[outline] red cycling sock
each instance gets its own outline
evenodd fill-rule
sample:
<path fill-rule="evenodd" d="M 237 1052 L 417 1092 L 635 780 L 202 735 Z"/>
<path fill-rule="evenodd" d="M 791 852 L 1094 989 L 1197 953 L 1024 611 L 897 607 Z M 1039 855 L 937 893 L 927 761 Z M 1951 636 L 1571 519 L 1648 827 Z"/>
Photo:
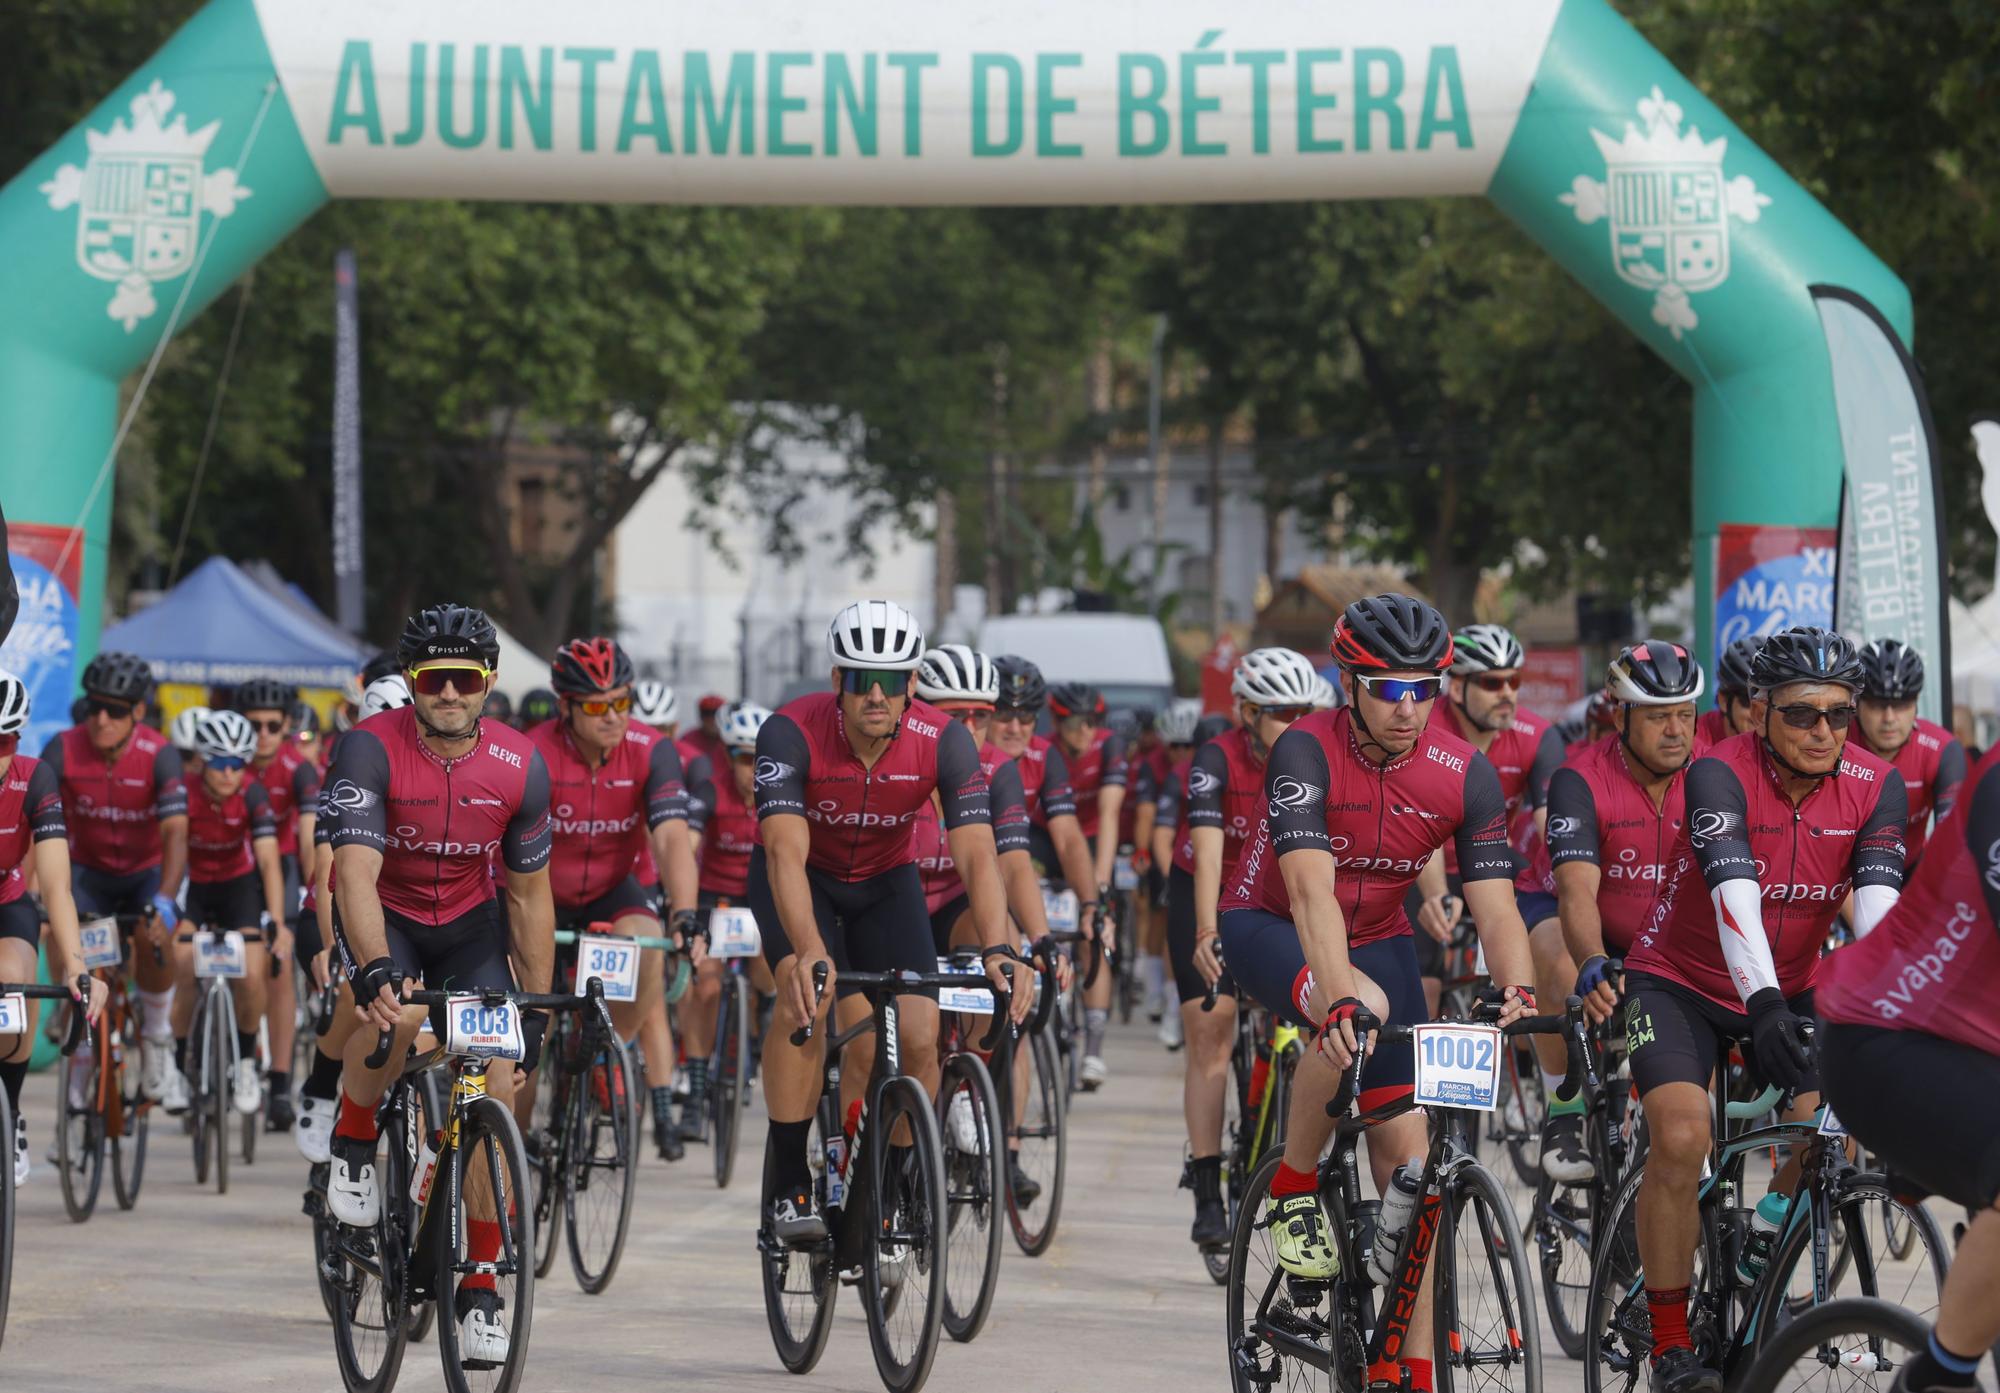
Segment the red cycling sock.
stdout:
<path fill-rule="evenodd" d="M 1412 1389 L 1419 1393 L 1431 1393 L 1434 1387 L 1433 1374 L 1433 1362 L 1429 1359 L 1410 1358 L 1403 1361 L 1404 1367 L 1408 1370 Z"/>
<path fill-rule="evenodd" d="M 1648 1286 L 1646 1293 L 1652 1327 L 1654 1361 L 1670 1348 L 1692 1348 L 1692 1343 L 1687 1324 L 1688 1287 L 1663 1291 Z"/>
<path fill-rule="evenodd" d="M 1293 1195 L 1314 1193 L 1318 1189 L 1316 1174 L 1311 1171 L 1300 1172 L 1282 1161 L 1273 1177 L 1269 1192 L 1276 1197 L 1288 1197 Z"/>
<path fill-rule="evenodd" d="M 501 1245 L 500 1227 L 497 1221 L 469 1218 L 467 1222 L 467 1247 L 469 1261 L 491 1263 L 498 1257 Z M 476 1272 L 465 1275 L 459 1283 L 459 1289 L 495 1289 L 494 1274 L 486 1272 Z"/>
<path fill-rule="evenodd" d="M 339 1096 L 340 1114 L 334 1129 L 335 1135 L 371 1143 L 379 1136 L 379 1129 L 375 1104 L 361 1105 L 352 1101 L 343 1090 Z"/>

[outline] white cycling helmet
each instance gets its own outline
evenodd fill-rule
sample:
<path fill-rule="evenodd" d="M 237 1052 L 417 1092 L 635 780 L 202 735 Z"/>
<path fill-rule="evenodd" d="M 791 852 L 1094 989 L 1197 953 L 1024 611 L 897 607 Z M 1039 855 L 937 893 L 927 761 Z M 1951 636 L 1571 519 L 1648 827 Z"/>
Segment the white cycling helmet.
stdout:
<path fill-rule="evenodd" d="M 169 741 L 184 755 L 194 750 L 196 745 L 196 732 L 201 722 L 212 714 L 211 709 L 205 706 L 196 705 L 181 712 L 172 722 L 169 729 Z"/>
<path fill-rule="evenodd" d="M 678 720 L 678 700 L 674 688 L 656 680 L 642 680 L 633 687 L 633 716 L 648 725 L 661 726 L 676 724 Z"/>
<path fill-rule="evenodd" d="M 1296 650 L 1282 647 L 1267 647 L 1250 651 L 1239 660 L 1234 673 L 1231 690 L 1237 698 L 1259 706 L 1303 707 L 1312 705 L 1317 672 L 1310 661 Z"/>
<path fill-rule="evenodd" d="M 1323 675 L 1317 675 L 1311 704 L 1318 710 L 1329 710 L 1338 708 L 1342 703 L 1342 696 L 1339 688 Z"/>
<path fill-rule="evenodd" d="M 1471 674 L 1494 670 L 1520 669 L 1525 664 L 1525 655 L 1521 644 L 1511 631 L 1501 625 L 1477 623 L 1460 628 L 1453 636 L 1452 662 L 1449 671 L 1454 674 Z"/>
<path fill-rule="evenodd" d="M 890 600 L 862 600 L 849 605 L 836 616 L 829 628 L 828 641 L 834 666 L 841 668 L 912 671 L 918 667 L 925 647 L 922 630 L 908 610 Z"/>
<path fill-rule="evenodd" d="M 760 730 L 772 713 L 767 707 L 748 701 L 741 701 L 728 708 L 720 723 L 720 737 L 725 747 L 732 751 L 754 750 Z"/>
<path fill-rule="evenodd" d="M 30 712 L 30 698 L 25 684 L 10 672 L 0 669 L 0 736 L 20 734 L 25 728 Z"/>
<path fill-rule="evenodd" d="M 412 705 L 412 698 L 405 678 L 399 673 L 392 673 L 372 681 L 364 691 L 362 701 L 363 718 L 371 717 L 385 711 Z"/>
<path fill-rule="evenodd" d="M 1158 719 L 1157 728 L 1164 742 L 1171 745 L 1190 745 L 1194 743 L 1195 730 L 1202 714 L 1201 701 L 1194 699 L 1175 699 Z"/>
<path fill-rule="evenodd" d="M 926 651 L 922 656 L 916 681 L 916 696 L 928 702 L 974 703 L 995 704 L 999 693 L 999 677 L 987 655 L 962 644 L 948 644 Z"/>
<path fill-rule="evenodd" d="M 210 711 L 197 722 L 194 731 L 194 749 L 205 762 L 233 758 L 247 761 L 255 752 L 256 739 L 255 730 L 244 716 L 234 711 Z"/>

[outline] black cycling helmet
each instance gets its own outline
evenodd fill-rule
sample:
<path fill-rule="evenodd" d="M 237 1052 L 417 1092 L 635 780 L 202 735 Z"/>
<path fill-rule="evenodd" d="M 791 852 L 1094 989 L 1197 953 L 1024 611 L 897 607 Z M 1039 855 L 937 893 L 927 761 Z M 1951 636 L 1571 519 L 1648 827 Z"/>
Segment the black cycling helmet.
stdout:
<path fill-rule="evenodd" d="M 558 706 L 557 696 L 546 688 L 535 688 L 524 694 L 518 708 L 521 725 L 525 728 L 555 718 Z"/>
<path fill-rule="evenodd" d="M 636 680 L 633 664 L 621 645 L 606 637 L 573 639 L 558 649 L 551 665 L 551 686 L 560 695 L 589 696 L 630 685 Z"/>
<path fill-rule="evenodd" d="M 1717 693 L 1747 696 L 1752 685 L 1751 669 L 1756 656 L 1763 643 L 1761 638 L 1752 636 L 1735 640 L 1723 650 L 1718 663 Z"/>
<path fill-rule="evenodd" d="M 381 677 L 400 674 L 403 668 L 394 651 L 383 650 L 378 652 L 369 660 L 360 673 L 360 685 L 364 690 Z"/>
<path fill-rule="evenodd" d="M 1686 648 L 1670 642 L 1652 640 L 1625 647 L 1610 665 L 1604 690 L 1621 703 L 1643 706 L 1670 706 L 1698 700 L 1704 691 L 1704 673 Z"/>
<path fill-rule="evenodd" d="M 1135 731 L 1142 734 L 1155 728 L 1157 716 L 1153 708 L 1144 705 L 1131 708 L 1130 715 Z"/>
<path fill-rule="evenodd" d="M 512 724 L 513 708 L 511 700 L 504 692 L 494 689 L 488 693 L 487 699 L 482 711 L 482 716 L 495 719 L 507 724 Z"/>
<path fill-rule="evenodd" d="M 271 709 L 285 709 L 291 714 L 295 733 L 316 735 L 320 733 L 321 723 L 317 710 L 309 703 L 299 700 L 294 700 L 285 707 Z M 261 706 L 238 709 L 265 709 Z"/>
<path fill-rule="evenodd" d="M 1015 655 L 1003 655 L 993 659 L 993 668 L 999 680 L 999 690 L 995 705 L 1013 709 L 1039 711 L 1047 701 L 1048 690 L 1041 671 L 1033 662 Z"/>
<path fill-rule="evenodd" d="M 1751 691 L 1766 696 L 1785 686 L 1796 683 L 1825 683 L 1860 689 L 1863 678 L 1863 662 L 1854 644 L 1838 632 L 1818 626 L 1799 626 L 1770 635 L 1763 642 L 1752 664 Z"/>
<path fill-rule="evenodd" d="M 254 678 L 237 685 L 232 696 L 232 708 L 238 711 L 261 710 L 273 710 L 289 713 L 299 700 L 297 686 L 271 678 Z"/>
<path fill-rule="evenodd" d="M 476 659 L 489 669 L 497 668 L 499 649 L 497 630 L 483 610 L 447 603 L 426 608 L 410 618 L 398 643 L 396 657 L 401 667 L 407 669 L 426 662 L 456 659 Z"/>
<path fill-rule="evenodd" d="M 1453 637 L 1442 615 L 1431 605 L 1403 594 L 1389 593 L 1355 601 L 1347 606 L 1336 626 L 1331 646 L 1332 655 L 1345 670 L 1445 672 L 1452 664 Z"/>
<path fill-rule="evenodd" d="M 1233 728 L 1233 722 L 1227 713 L 1215 713 L 1203 717 L 1196 725 L 1194 732 L 1194 743 L 1197 748 L 1226 733 Z"/>
<path fill-rule="evenodd" d="M 1102 694 L 1094 686 L 1079 682 L 1063 682 L 1049 688 L 1048 699 L 1052 714 L 1058 719 L 1076 715 L 1085 715 L 1098 719 L 1104 717 L 1106 706 Z"/>
<path fill-rule="evenodd" d="M 1922 658 L 1916 651 L 1897 639 L 1885 638 L 1872 641 L 1861 648 L 1859 656 L 1862 667 L 1862 695 L 1889 701 L 1913 700 L 1920 695 L 1924 686 L 1925 670 Z"/>
<path fill-rule="evenodd" d="M 85 668 L 81 685 L 85 693 L 118 701 L 135 703 L 147 700 L 152 690 L 153 681 L 151 669 L 145 660 L 133 654 L 116 651 L 104 651 L 95 656 Z"/>

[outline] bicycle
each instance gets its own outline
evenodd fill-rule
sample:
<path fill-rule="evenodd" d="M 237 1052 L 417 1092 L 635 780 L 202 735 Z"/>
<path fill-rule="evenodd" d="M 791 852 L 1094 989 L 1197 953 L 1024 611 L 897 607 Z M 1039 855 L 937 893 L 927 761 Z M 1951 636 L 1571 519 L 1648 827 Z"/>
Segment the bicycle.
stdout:
<path fill-rule="evenodd" d="M 743 1112 L 755 1070 L 753 1046 L 757 1023 L 745 961 L 761 952 L 761 940 L 752 914 L 746 908 L 718 905 L 709 915 L 709 955 L 725 962 L 707 1101 L 707 1123 L 711 1132 L 714 1173 L 718 1188 L 727 1188 L 732 1178 Z"/>
<path fill-rule="evenodd" d="M 1266 1156 L 1282 1149 L 1293 1073 L 1304 1050 L 1304 1033 L 1289 1021 L 1275 1020 L 1245 997 L 1238 996 L 1236 1030 L 1230 1061 L 1231 1079 L 1226 1095 L 1222 1159 L 1222 1194 L 1232 1231 L 1246 1185 Z M 1226 1246 L 1201 1252 L 1205 1268 L 1216 1285 L 1228 1283 L 1229 1250 Z M 1220 978 L 1204 994 L 1202 1010 L 1213 1010 Z"/>
<path fill-rule="evenodd" d="M 1769 1336 L 1741 1381 L 1735 1393 L 1775 1393 L 1811 1385 L 1890 1388 L 1902 1367 L 1928 1346 L 1929 1323 L 1892 1302 L 1871 1298 L 1845 1298 L 1820 1305 Z"/>
<path fill-rule="evenodd" d="M 1009 1227 L 1022 1254 L 1035 1258 L 1045 1253 L 1053 1240 L 1061 1213 L 1066 1175 L 1068 1082 L 1073 1076 L 1063 1059 L 1071 1053 L 1065 1008 L 1071 994 L 1061 991 L 1058 959 L 1062 946 L 1085 940 L 1083 934 L 1073 927 L 1053 930 L 1027 947 L 1027 955 L 1038 972 L 1038 997 L 1033 1015 L 1013 1047 L 1018 1051 L 1023 1040 L 1027 1051 L 995 1078 L 1007 1124 L 1007 1148 L 1025 1183 L 1016 1184 L 1010 1172 L 1005 1191 Z M 1104 958 L 1091 940 L 1091 965 L 1081 984 L 1089 987 Z"/>
<path fill-rule="evenodd" d="M 1278 1264 L 1265 1203 L 1283 1153 L 1268 1154 L 1247 1186 L 1232 1235 L 1226 1326 L 1230 1370 L 1235 1393 L 1262 1393 L 1278 1384 L 1361 1393 L 1369 1384 L 1368 1370 L 1385 1359 L 1400 1359 L 1428 1266 L 1440 1260 L 1433 1279 L 1434 1371 L 1438 1393 L 1464 1382 L 1501 1383 L 1518 1370 L 1522 1387 L 1532 1393 L 1540 1387 L 1541 1369 L 1534 1291 L 1511 1206 L 1499 1180 L 1465 1149 L 1459 1105 L 1431 1100 L 1432 1124 L 1415 1204 L 1387 1268 L 1395 1275 L 1378 1308 L 1368 1265 L 1380 1205 L 1363 1199 L 1355 1148 L 1367 1128 L 1414 1109 L 1422 1092 L 1423 1036 L 1432 1031 L 1467 1033 L 1464 1024 L 1384 1025 L 1364 1010 L 1354 1016 L 1357 1038 L 1372 1033 L 1376 1047 L 1410 1040 L 1419 1057 L 1419 1089 L 1364 1112 L 1354 1112 L 1366 1052 L 1358 1050 L 1328 1111 L 1340 1119 L 1317 1171 L 1318 1190 L 1337 1255 L 1339 1276 L 1326 1280 L 1296 1278 Z M 1477 1042 L 1498 1054 L 1515 1036 L 1569 1032 L 1582 1017 L 1580 1000 L 1572 997 L 1564 1015 L 1527 1017 L 1504 1027 L 1480 1026 Z M 1570 1070 L 1562 1091 L 1574 1095 L 1582 1070 L 1572 1040 Z M 1497 1102 L 1497 1064 L 1492 1092 L 1472 1106 L 1491 1109 Z"/>
<path fill-rule="evenodd" d="M 1516 1041 L 1507 1048 L 1502 1059 L 1499 1105 L 1486 1116 L 1482 1134 L 1469 1134 L 1465 1144 L 1477 1156 L 1483 1140 L 1505 1150 L 1519 1184 L 1533 1189 L 1541 1183 L 1541 1125 L 1547 1106 L 1538 1059 L 1524 1041 Z M 1445 950 L 1446 974 L 1440 996 L 1438 1019 L 1471 1018 L 1479 995 L 1489 981 L 1475 926 L 1468 915 L 1459 921 Z"/>
<path fill-rule="evenodd" d="M 230 983 L 246 976 L 244 936 L 238 931 L 193 930 L 175 935 L 175 942 L 193 945 L 198 997 L 188 1037 L 189 1108 L 184 1120 L 192 1142 L 196 1183 L 205 1186 L 213 1173 L 217 1194 L 227 1194 L 229 1158 L 228 1124 L 233 1112 L 232 1083 L 239 1056 L 235 1002 Z M 254 1154 L 254 1135 L 260 1121 L 254 1113 L 243 1117 L 245 1162 Z"/>
<path fill-rule="evenodd" d="M 833 1027 L 826 1042 L 824 1087 L 816 1113 L 814 1186 L 830 1237 L 809 1245 L 790 1248 L 760 1223 L 758 1241 L 767 1319 L 781 1364 L 791 1373 L 804 1374 L 819 1361 L 829 1335 L 838 1285 L 857 1271 L 875 1365 L 888 1393 L 914 1393 L 927 1379 L 942 1326 L 944 1286 L 940 1221 L 947 1204 L 940 1132 L 933 1102 L 916 1079 L 902 1073 L 897 1038 L 900 994 L 989 985 L 985 975 L 843 972 L 840 984 L 859 988 L 872 1013 L 844 1031 Z M 869 1029 L 875 1031 L 875 1057 L 856 1133 L 846 1140 L 840 1102 L 840 1054 L 847 1043 Z M 823 963 L 814 972 L 815 999 L 823 996 L 827 975 Z M 794 1031 L 793 1042 L 803 1046 L 814 1026 Z M 1005 993 L 996 1002 L 996 1020 L 1006 1018 Z M 889 1144 L 887 1138 L 907 1138 L 908 1146 Z"/>
<path fill-rule="evenodd" d="M 124 969 L 127 938 L 149 915 L 123 915 L 88 918 L 80 926 L 85 967 L 107 983 L 107 1003 L 82 1050 L 85 1079 L 72 1077 L 75 1061 L 65 1066 L 62 1086 L 57 1089 L 57 1166 L 66 1211 L 73 1222 L 86 1222 L 95 1211 L 108 1153 L 118 1208 L 130 1211 L 136 1204 L 143 1180 L 151 1110 L 158 1105 L 145 1096 L 136 1079 L 127 1079 L 126 1060 L 139 1057 L 141 1046 L 138 1012 Z M 81 1090 L 82 1102 L 76 1102 L 72 1090 Z"/>
<path fill-rule="evenodd" d="M 1115 968 L 1113 998 L 1120 1025 L 1128 1025 L 1144 993 L 1136 967 L 1140 955 L 1137 937 L 1136 896 L 1141 882 L 1131 863 L 1131 853 L 1120 852 L 1115 862 L 1109 916 L 1115 928 L 1113 961 Z"/>
<path fill-rule="evenodd" d="M 70 1004 L 65 1037 L 60 1051 L 65 1058 L 72 1056 L 84 1037 L 85 1015 L 72 998 L 72 990 L 81 990 L 88 1001 L 88 976 L 79 976 L 74 986 L 33 983 L 0 984 L 0 1035 L 13 1036 L 29 1032 L 33 1027 L 28 1000 L 59 1000 Z M 16 1212 L 13 1159 L 10 1155 L 0 1167 L 0 1344 L 3 1344 L 10 1298 Z M 5 1090 L 0 1088 L 0 1137 L 5 1137 L 11 1147 L 15 1126 L 12 1107 Z"/>
<path fill-rule="evenodd" d="M 1000 1072 L 1009 1072 L 1015 1035 L 1004 1015 L 996 1018 L 985 1039 L 973 1047 L 962 1016 L 995 1015 L 991 991 L 960 988 L 940 997 L 940 1080 L 937 1105 L 945 1180 L 945 1268 L 943 1329 L 956 1342 L 970 1342 L 985 1324 L 997 1284 L 1003 1236 L 999 1217 L 1008 1180 L 1001 1097 L 994 1075 L 974 1049 L 987 1052 Z M 939 961 L 939 971 L 984 976 L 980 953 L 963 949 Z"/>

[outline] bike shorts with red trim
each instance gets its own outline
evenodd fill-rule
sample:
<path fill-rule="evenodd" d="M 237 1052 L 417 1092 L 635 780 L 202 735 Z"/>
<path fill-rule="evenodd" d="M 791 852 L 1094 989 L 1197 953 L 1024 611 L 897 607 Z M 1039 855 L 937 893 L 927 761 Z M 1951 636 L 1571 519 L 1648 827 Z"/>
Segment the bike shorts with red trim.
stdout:
<path fill-rule="evenodd" d="M 934 974 L 938 967 L 930 917 L 918 867 L 912 862 L 857 881 L 844 881 L 809 866 L 805 870 L 819 934 L 837 974 L 852 971 L 875 973 L 903 970 Z M 795 951 L 781 923 L 771 886 L 764 847 L 753 850 L 748 873 L 749 905 L 758 923 L 765 959 L 774 969 Z M 836 975 L 836 994 L 844 996 L 859 990 L 840 983 Z M 915 994 L 936 998 L 935 989 Z"/>
<path fill-rule="evenodd" d="M 1239 989 L 1277 1015 L 1309 1031 L 1317 1031 L 1321 1021 L 1309 1017 L 1299 1002 L 1310 998 L 1313 982 L 1298 933 L 1292 922 L 1267 910 L 1239 907 L 1222 913 L 1219 923 L 1224 957 Z M 1429 1019 L 1414 942 L 1408 933 L 1349 948 L 1349 962 L 1356 973 L 1370 979 L 1389 1001 L 1387 1024 L 1418 1024 Z M 1414 1084 L 1414 1048 L 1408 1041 L 1375 1047 L 1362 1071 L 1359 1104 L 1366 1111 L 1409 1092 Z"/>
<path fill-rule="evenodd" d="M 641 915 L 656 917 L 647 890 L 639 884 L 635 876 L 629 875 L 603 894 L 583 904 L 572 906 L 558 906 L 556 910 L 556 926 L 559 931 L 584 932 L 594 923 L 614 924 L 622 917 Z"/>

